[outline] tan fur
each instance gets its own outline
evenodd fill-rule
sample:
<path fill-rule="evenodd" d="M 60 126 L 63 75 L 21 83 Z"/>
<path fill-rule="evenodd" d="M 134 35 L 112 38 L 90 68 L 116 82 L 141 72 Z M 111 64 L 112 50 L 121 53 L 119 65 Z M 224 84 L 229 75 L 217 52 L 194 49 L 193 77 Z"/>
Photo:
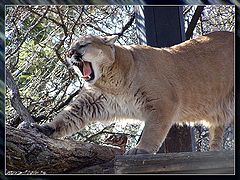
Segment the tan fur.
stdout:
<path fill-rule="evenodd" d="M 98 37 L 89 36 L 81 39 L 74 43 L 71 48 L 76 48 L 76 43 L 82 43 L 86 42 L 91 43 L 84 49 L 83 60 L 91 62 L 95 73 L 96 77 L 93 81 L 89 82 L 87 87 L 83 89 L 77 98 L 51 122 L 47 124 L 55 129 L 52 137 L 59 137 L 71 134 L 76 132 L 89 122 L 98 121 L 106 121 L 126 118 L 139 119 L 145 121 L 145 126 L 142 137 L 136 148 L 152 153 L 156 152 L 159 148 L 164 140 L 171 126 L 176 123 L 189 122 L 200 122 L 205 121 L 209 124 L 211 136 L 211 140 L 210 145 L 212 150 L 220 150 L 224 127 L 233 121 L 234 107 L 234 66 L 234 44 L 233 33 L 227 32 L 215 32 L 207 35 L 196 38 L 168 48 L 157 48 L 139 45 L 121 46 L 113 44 L 113 38 L 106 39 Z"/>

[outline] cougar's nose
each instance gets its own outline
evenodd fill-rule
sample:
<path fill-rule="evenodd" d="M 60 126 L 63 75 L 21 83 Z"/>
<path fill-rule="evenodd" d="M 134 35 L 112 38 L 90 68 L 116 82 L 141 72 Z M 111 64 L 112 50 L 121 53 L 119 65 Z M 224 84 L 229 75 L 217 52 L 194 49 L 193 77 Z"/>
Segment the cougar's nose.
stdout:
<path fill-rule="evenodd" d="M 73 55 L 77 53 L 78 52 L 74 49 L 70 49 L 67 53 L 67 57 L 71 58 Z"/>
<path fill-rule="evenodd" d="M 70 49 L 68 52 L 67 57 L 71 58 L 72 56 L 77 60 L 81 60 L 82 56 L 81 52 L 80 54 L 76 49 Z"/>

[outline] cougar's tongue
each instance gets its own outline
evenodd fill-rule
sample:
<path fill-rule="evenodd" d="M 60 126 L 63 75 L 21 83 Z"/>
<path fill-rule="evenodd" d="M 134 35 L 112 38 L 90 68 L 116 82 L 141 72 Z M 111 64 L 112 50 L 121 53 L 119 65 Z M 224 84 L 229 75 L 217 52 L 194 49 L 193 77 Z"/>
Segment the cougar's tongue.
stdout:
<path fill-rule="evenodd" d="M 90 74 L 91 76 L 92 71 L 91 66 L 89 62 L 84 62 L 83 65 L 83 78 L 89 78 Z"/>

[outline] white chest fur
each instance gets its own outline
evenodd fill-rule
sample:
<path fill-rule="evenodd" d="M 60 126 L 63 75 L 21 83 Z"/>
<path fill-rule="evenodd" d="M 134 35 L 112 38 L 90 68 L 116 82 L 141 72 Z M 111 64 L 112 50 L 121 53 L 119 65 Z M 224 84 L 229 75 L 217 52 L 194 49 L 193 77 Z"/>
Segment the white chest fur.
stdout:
<path fill-rule="evenodd" d="M 116 118 L 124 118 L 129 119 L 127 118 L 134 119 L 142 120 L 142 112 L 139 110 L 141 109 L 139 105 L 136 105 L 134 99 L 128 96 L 109 96 L 111 99 L 109 104 L 108 104 L 114 112 L 112 112 L 116 114 Z"/>

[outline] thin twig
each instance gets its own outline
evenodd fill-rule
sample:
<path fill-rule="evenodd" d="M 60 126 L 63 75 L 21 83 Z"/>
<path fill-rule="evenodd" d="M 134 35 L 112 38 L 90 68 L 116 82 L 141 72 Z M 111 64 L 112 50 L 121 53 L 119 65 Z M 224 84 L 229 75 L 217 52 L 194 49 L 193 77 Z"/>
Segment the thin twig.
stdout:
<path fill-rule="evenodd" d="M 72 37 L 74 33 L 75 28 L 78 22 L 82 16 L 84 10 L 84 6 L 82 6 L 82 9 L 77 19 L 73 25 L 71 29 L 70 39 L 70 43 L 72 41 Z"/>
<path fill-rule="evenodd" d="M 122 133 L 114 132 L 106 131 L 106 129 L 107 129 L 111 126 L 113 126 L 112 125 L 108 126 L 107 126 L 97 133 L 90 136 L 85 140 L 83 141 L 86 142 L 92 141 L 92 139 L 102 134 L 116 134 L 129 136 L 133 137 L 138 136 L 140 135 L 134 135 L 127 133 Z"/>
<path fill-rule="evenodd" d="M 125 26 L 123 26 L 121 31 L 118 33 L 115 34 L 118 35 L 120 38 L 126 30 L 133 24 L 135 17 L 135 12 L 133 12 L 130 19 Z"/>
<path fill-rule="evenodd" d="M 59 26 L 62 26 L 62 24 L 54 19 L 46 16 L 44 16 L 44 18 L 50 20 Z M 41 14 L 33 10 L 29 7 L 28 10 L 33 13 L 39 16 L 43 16 Z"/>
<path fill-rule="evenodd" d="M 136 12 L 132 13 L 131 17 L 127 23 L 123 26 L 121 31 L 117 33 L 109 33 L 103 30 L 99 27 L 97 27 L 94 25 L 90 23 L 83 24 L 89 26 L 98 31 L 103 33 L 108 36 L 113 35 L 118 35 L 120 38 L 128 28 L 133 24 L 135 17 L 135 13 Z"/>
<path fill-rule="evenodd" d="M 80 90 L 78 90 L 72 94 L 63 102 L 55 109 L 51 110 L 57 112 L 59 110 L 69 104 L 74 97 L 79 94 Z M 49 115 L 51 113 L 50 111 Z"/>

